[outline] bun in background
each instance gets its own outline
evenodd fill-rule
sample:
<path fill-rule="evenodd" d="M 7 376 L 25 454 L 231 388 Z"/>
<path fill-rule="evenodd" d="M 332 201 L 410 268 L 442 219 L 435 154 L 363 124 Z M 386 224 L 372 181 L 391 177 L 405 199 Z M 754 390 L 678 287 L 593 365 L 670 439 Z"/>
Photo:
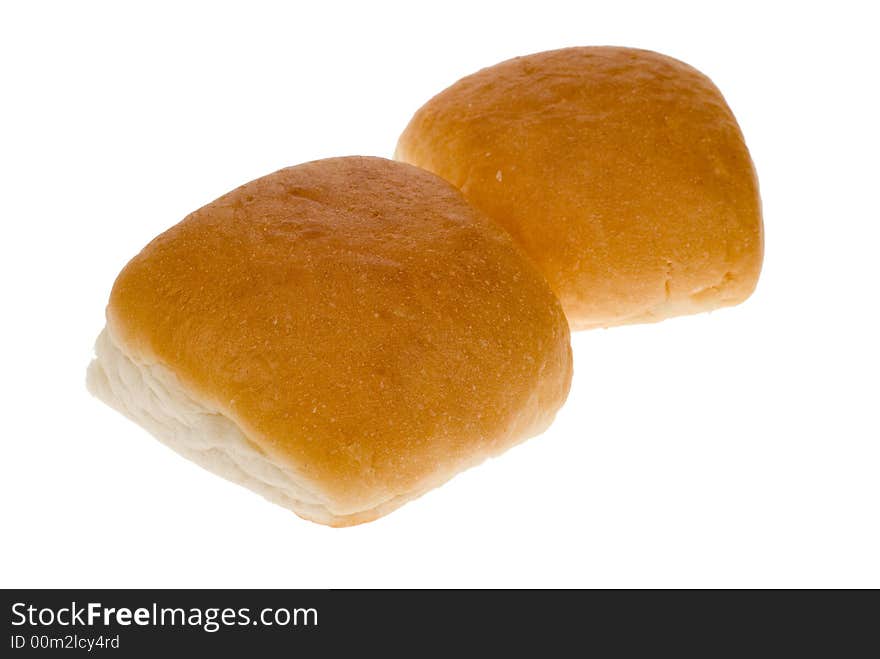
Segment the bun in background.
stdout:
<path fill-rule="evenodd" d="M 718 89 L 705 75 L 680 61 L 649 51 L 612 47 L 579 47 L 539 53 L 502 62 L 460 80 L 419 108 L 400 138 L 395 157 L 440 175 L 460 189 L 471 203 L 506 228 L 537 264 L 561 300 L 573 328 L 580 329 L 652 321 L 736 304 L 746 299 L 756 286 L 763 257 L 763 234 L 760 199 L 755 171 L 738 124 Z"/>

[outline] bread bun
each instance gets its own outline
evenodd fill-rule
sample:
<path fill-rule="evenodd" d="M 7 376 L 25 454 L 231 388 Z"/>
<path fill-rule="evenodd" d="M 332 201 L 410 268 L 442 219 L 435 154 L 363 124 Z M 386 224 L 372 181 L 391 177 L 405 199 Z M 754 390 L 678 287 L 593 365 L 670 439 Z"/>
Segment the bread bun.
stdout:
<path fill-rule="evenodd" d="M 756 175 L 740 130 L 720 92 L 706 76 L 680 61 L 649 51 L 610 47 L 582 47 L 545 52 L 506 61 L 460 80 L 419 108 L 399 140 L 395 158 L 428 169 L 455 184 L 474 205 L 505 227 L 538 265 L 561 300 L 573 329 L 651 321 L 736 304 L 748 297 L 756 285 L 763 257 L 763 228 Z"/>
<path fill-rule="evenodd" d="M 562 309 L 545 280 L 504 231 L 466 203 L 458 191 L 430 172 L 384 159 L 353 157 L 323 160 L 288 168 L 248 183 L 200 209 L 149 243 L 119 274 L 110 297 L 106 322 L 88 378 L 91 391 L 141 424 L 174 449 L 208 469 L 251 488 L 309 520 L 335 526 L 357 524 L 382 516 L 463 470 L 545 429 L 566 397 L 572 375 L 568 328 Z"/>

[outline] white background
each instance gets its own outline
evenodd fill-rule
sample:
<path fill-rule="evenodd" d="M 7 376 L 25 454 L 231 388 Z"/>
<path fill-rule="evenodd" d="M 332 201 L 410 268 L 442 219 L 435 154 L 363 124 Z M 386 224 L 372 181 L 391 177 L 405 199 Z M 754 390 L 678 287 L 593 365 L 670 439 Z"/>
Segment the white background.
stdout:
<path fill-rule="evenodd" d="M 866 3 L 560 3 L 356 3 L 142 3 L 4 3 L 0 13 L 0 163 L 2 235 L 3 338 L 0 586 L 28 587 L 687 586 L 880 586 L 880 429 L 878 425 L 878 177 L 877 22 Z M 243 182 L 296 162 L 357 153 L 390 156 L 399 133 L 421 102 L 465 74 L 515 55 L 566 45 L 627 45 L 653 49 L 685 60 L 715 79 L 739 119 L 759 172 L 765 211 L 766 261 L 757 293 L 741 307 L 652 325 L 579 333 L 573 338 L 576 375 L 567 405 L 550 431 L 373 524 L 338 530 L 311 524 L 183 460 L 85 392 L 84 375 L 112 281 L 122 265 L 153 237 L 195 209 Z"/>

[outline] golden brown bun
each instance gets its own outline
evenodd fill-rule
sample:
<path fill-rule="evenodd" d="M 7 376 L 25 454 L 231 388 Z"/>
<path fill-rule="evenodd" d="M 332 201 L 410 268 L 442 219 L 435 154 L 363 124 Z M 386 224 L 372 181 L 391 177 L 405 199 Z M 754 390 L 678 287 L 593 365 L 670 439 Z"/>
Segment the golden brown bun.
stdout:
<path fill-rule="evenodd" d="M 756 175 L 740 130 L 720 92 L 706 76 L 680 61 L 649 51 L 610 47 L 568 48 L 516 58 L 482 70 L 455 83 L 419 109 L 399 139 L 395 158 L 433 171 L 457 186 L 473 204 L 504 226 L 539 266 L 560 298 L 573 329 L 649 321 L 736 304 L 748 297 L 757 283 L 763 256 L 763 227 Z"/>
<path fill-rule="evenodd" d="M 287 168 L 244 185 L 195 212 L 148 244 L 121 272 L 113 287 L 107 312 L 109 337 L 101 337 L 93 389 L 134 418 L 157 416 L 138 402 L 132 412 L 131 389 L 149 391 L 163 418 L 157 425 L 190 424 L 166 443 L 194 446 L 193 429 L 203 408 L 221 417 L 214 426 L 233 449 L 196 445 L 211 460 L 210 451 L 223 450 L 226 469 L 208 467 L 244 483 L 250 477 L 283 491 L 272 497 L 304 517 L 335 526 L 372 520 L 467 468 L 544 429 L 566 398 L 572 373 L 568 329 L 561 306 L 544 279 L 503 230 L 472 208 L 452 186 L 427 171 L 379 158 L 351 157 L 323 160 Z M 240 478 L 224 473 L 241 468 L 249 474 Z"/>

